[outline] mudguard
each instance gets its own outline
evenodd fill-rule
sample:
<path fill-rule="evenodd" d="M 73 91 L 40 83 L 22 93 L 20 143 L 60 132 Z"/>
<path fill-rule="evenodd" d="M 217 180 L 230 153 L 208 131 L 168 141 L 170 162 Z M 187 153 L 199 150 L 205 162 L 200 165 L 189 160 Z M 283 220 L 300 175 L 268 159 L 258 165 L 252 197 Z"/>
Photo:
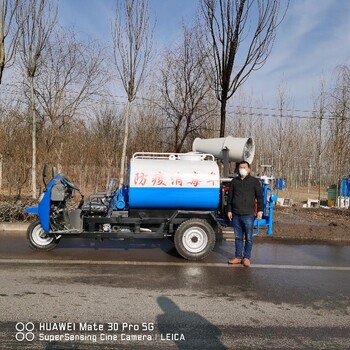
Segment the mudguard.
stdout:
<path fill-rule="evenodd" d="M 27 208 L 23 211 L 25 211 L 25 213 L 38 215 L 39 214 L 39 210 L 38 206 L 34 206 L 36 207 L 31 207 Z"/>
<path fill-rule="evenodd" d="M 42 197 L 37 207 L 32 207 L 25 209 L 25 212 L 32 214 L 38 215 L 40 223 L 43 229 L 46 233 L 49 233 L 50 229 L 50 209 L 51 191 L 56 182 L 61 181 L 61 180 L 63 176 L 61 174 L 57 174 L 55 178 L 51 179 L 50 181 L 43 192 Z"/>
<path fill-rule="evenodd" d="M 40 223 L 45 232 L 48 233 L 50 229 L 49 223 L 50 219 L 50 194 L 44 191 L 44 195 L 38 206 L 34 207 L 30 207 L 25 209 L 25 212 L 31 214 L 38 215 Z"/>

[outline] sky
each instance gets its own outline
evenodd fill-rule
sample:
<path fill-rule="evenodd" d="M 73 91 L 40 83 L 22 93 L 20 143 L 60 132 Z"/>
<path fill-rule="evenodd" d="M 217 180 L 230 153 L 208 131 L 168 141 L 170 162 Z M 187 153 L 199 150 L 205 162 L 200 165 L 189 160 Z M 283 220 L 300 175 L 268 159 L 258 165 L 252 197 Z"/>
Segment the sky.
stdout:
<path fill-rule="evenodd" d="M 243 87 L 244 95 L 253 95 L 253 100 L 260 100 L 259 105 L 268 108 L 276 107 L 277 103 L 278 88 L 283 85 L 287 91 L 290 107 L 296 110 L 311 110 L 313 106 L 313 100 L 319 90 L 320 80 L 325 79 L 330 85 L 334 79 L 336 67 L 341 64 L 350 64 L 350 0 L 290 0 L 290 5 L 285 19 L 278 28 L 276 40 L 271 53 L 266 63 L 260 70 L 253 72 Z M 80 36 L 103 41 L 106 45 L 110 45 L 110 27 L 115 9 L 115 0 L 60 0 L 60 22 L 65 26 L 73 26 Z M 156 20 L 154 32 L 155 45 L 160 53 L 164 47 L 170 47 L 177 39 L 181 33 L 181 27 L 182 23 L 192 24 L 195 20 L 198 6 L 198 0 L 149 0 L 151 16 Z"/>

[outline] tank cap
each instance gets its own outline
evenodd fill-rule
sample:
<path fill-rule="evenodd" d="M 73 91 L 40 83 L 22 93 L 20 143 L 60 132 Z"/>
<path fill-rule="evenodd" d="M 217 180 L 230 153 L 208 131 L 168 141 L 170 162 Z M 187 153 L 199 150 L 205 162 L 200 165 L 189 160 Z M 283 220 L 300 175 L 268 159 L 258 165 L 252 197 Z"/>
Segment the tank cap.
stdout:
<path fill-rule="evenodd" d="M 180 159 L 182 160 L 197 161 L 204 160 L 204 159 L 206 155 L 202 153 L 198 152 L 189 152 L 180 155 Z"/>

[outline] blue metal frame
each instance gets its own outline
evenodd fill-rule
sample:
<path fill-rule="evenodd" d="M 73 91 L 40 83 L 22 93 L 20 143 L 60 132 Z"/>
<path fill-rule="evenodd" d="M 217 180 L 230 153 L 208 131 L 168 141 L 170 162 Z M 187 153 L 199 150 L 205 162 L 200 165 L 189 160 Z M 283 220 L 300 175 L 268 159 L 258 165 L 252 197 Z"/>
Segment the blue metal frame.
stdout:
<path fill-rule="evenodd" d="M 127 209 L 128 205 L 128 187 L 123 184 L 114 194 L 112 199 L 110 203 L 110 208 L 115 208 L 119 210 L 123 210 Z"/>
<path fill-rule="evenodd" d="M 43 196 L 37 206 L 27 208 L 25 211 L 27 213 L 38 215 L 40 223 L 44 231 L 47 233 L 50 231 L 50 211 L 51 191 L 53 186 L 64 177 L 60 173 L 53 178 L 50 180 L 43 192 Z"/>
<path fill-rule="evenodd" d="M 263 206 L 263 218 L 260 220 L 255 219 L 254 222 L 254 227 L 256 227 L 256 232 L 252 235 L 257 237 L 260 233 L 260 228 L 263 227 L 267 227 L 267 235 L 272 235 L 273 231 L 273 221 L 274 207 L 274 203 L 277 199 L 277 195 L 273 194 L 273 190 L 269 187 L 269 183 L 264 181 L 263 184 L 264 208 Z M 270 195 L 268 199 L 268 194 L 270 194 Z"/>
<path fill-rule="evenodd" d="M 258 236 L 260 233 L 260 227 L 267 227 L 267 234 L 272 236 L 273 232 L 273 222 L 274 208 L 274 204 L 277 200 L 277 195 L 273 193 L 273 190 L 269 186 L 268 179 L 262 179 L 263 197 L 263 218 L 260 220 L 254 219 L 254 226 L 256 229 L 255 233 L 253 233 L 253 236 Z M 232 223 L 225 218 L 217 217 L 217 221 L 222 225 L 232 226 Z"/>

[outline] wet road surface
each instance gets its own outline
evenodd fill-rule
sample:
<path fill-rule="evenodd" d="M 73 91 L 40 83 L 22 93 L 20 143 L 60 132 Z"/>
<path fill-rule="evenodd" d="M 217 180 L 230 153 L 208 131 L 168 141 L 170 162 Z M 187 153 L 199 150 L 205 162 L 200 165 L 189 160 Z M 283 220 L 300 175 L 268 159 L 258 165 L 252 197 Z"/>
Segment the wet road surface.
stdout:
<path fill-rule="evenodd" d="M 1 236 L 0 244 L 0 348 L 6 349 L 192 349 L 349 349 L 350 340 L 350 246 L 334 245 L 256 242 L 253 249 L 253 263 L 251 268 L 231 267 L 226 264 L 227 259 L 232 257 L 234 242 L 225 241 L 218 243 L 213 253 L 203 262 L 190 262 L 180 258 L 169 240 L 125 241 L 110 241 L 98 242 L 78 239 L 62 240 L 56 249 L 50 252 L 34 252 L 29 248 L 25 239 L 20 237 Z M 69 322 L 75 326 L 74 330 L 60 331 L 49 329 L 55 323 Z M 98 325 L 99 330 L 86 330 L 85 323 Z M 33 341 L 19 341 L 15 338 L 33 336 Z"/>

